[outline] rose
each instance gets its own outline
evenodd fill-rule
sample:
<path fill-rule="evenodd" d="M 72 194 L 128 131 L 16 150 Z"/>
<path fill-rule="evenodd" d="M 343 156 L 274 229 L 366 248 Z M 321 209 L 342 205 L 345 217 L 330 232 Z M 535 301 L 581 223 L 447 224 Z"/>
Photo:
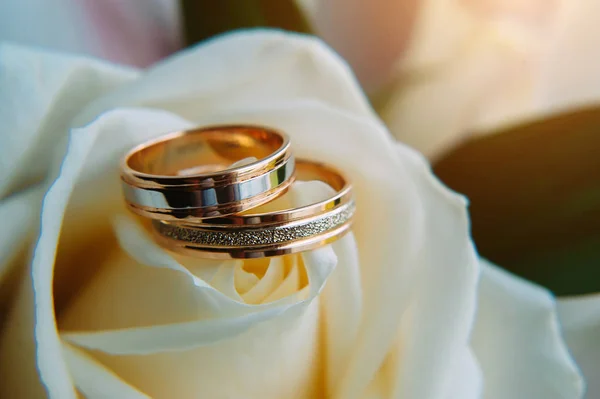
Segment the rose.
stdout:
<path fill-rule="evenodd" d="M 414 1 L 397 0 L 389 2 L 378 1 L 374 11 L 367 12 L 364 8 L 371 8 L 370 2 L 352 1 L 355 14 L 376 14 L 376 18 L 363 22 L 366 41 L 355 36 L 352 28 L 325 11 L 340 5 L 335 2 L 317 2 L 322 5 L 309 14 L 317 32 L 348 58 L 356 71 L 363 71 L 362 80 L 367 90 L 373 94 L 380 115 L 397 138 L 423 152 L 428 158 L 433 159 L 462 141 L 467 135 L 487 131 L 491 127 L 510 123 L 538 112 L 538 94 L 544 59 L 556 28 L 556 19 L 560 10 L 555 2 L 474 0 Z M 369 37 L 379 45 L 371 43 L 366 47 Z"/>
<path fill-rule="evenodd" d="M 86 59 L 36 51 L 7 45 L 2 48 L 0 114 L 10 141 L 2 147 L 2 235 L 13 240 L 1 248 L 2 271 L 25 271 L 4 323 L 0 347 L 0 395 L 10 397 L 74 398 L 76 388 L 88 397 L 341 397 L 460 398 L 580 398 L 583 384 L 560 336 L 553 298 L 545 291 L 479 260 L 470 241 L 465 201 L 439 184 L 420 155 L 395 142 L 375 116 L 346 66 L 317 40 L 287 34 L 257 31 L 229 35 L 180 54 L 145 72 L 125 69 Z M 264 261 L 219 263 L 175 257 L 152 243 L 143 227 L 124 211 L 117 178 L 118 160 L 131 145 L 173 129 L 223 122 L 261 123 L 289 132 L 297 155 L 327 161 L 345 170 L 355 185 L 358 211 L 353 233 L 333 245 L 301 255 Z M 284 201 L 297 205 L 324 193 L 327 188 L 312 181 L 297 185 Z M 23 184 L 36 181 L 47 171 L 47 182 L 23 191 Z M 29 237 L 38 237 L 27 256 L 19 256 Z M 45 192 L 40 211 L 38 199 Z"/>
<path fill-rule="evenodd" d="M 598 102 L 600 98 L 595 51 L 599 46 L 597 17 L 600 7 L 594 2 L 459 0 L 332 1 L 298 0 L 317 33 L 345 57 L 357 73 L 366 90 L 372 94 L 381 116 L 397 138 L 421 151 L 431 159 L 435 159 L 473 134 L 486 134 L 491 130 L 562 109 Z"/>

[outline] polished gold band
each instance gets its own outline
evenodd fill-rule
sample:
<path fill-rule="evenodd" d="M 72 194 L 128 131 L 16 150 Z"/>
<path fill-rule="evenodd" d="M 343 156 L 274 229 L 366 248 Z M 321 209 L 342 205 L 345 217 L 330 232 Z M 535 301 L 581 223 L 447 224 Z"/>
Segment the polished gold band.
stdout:
<path fill-rule="evenodd" d="M 333 168 L 320 163 L 304 160 L 297 160 L 297 172 L 300 180 L 321 180 L 337 191 L 331 198 L 299 208 L 258 214 L 242 214 L 206 220 L 196 223 L 162 221 L 158 220 L 152 221 L 157 241 L 166 248 L 176 252 L 202 257 L 222 259 L 237 258 L 251 258 L 283 255 L 313 249 L 335 241 L 348 231 L 351 225 L 355 210 L 351 185 L 341 173 Z"/>
<path fill-rule="evenodd" d="M 275 130 L 257 126 L 234 125 L 209 127 L 172 133 L 133 148 L 125 157 L 121 169 L 122 188 L 126 202 L 132 211 L 152 219 L 193 221 L 236 214 L 268 202 L 285 192 L 294 179 L 295 164 L 287 135 Z M 255 158 L 259 160 L 240 166 L 234 166 L 249 158 Z"/>

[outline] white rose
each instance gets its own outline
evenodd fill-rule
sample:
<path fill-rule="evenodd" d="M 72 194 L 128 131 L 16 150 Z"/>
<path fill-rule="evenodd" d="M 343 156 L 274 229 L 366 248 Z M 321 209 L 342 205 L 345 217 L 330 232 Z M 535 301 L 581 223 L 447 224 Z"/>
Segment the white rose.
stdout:
<path fill-rule="evenodd" d="M 146 71 L 126 69 L 87 59 L 4 45 L 0 49 L 0 119 L 3 124 L 1 152 L 0 201 L 0 276 L 22 279 L 14 296 L 5 295 L 2 306 L 12 308 L 4 320 L 0 348 L 0 396 L 10 398 L 76 398 L 76 390 L 90 398 L 194 397 L 211 398 L 463 398 L 581 398 L 584 383 L 561 338 L 554 299 L 544 290 L 479 260 L 470 241 L 465 200 L 436 181 L 423 157 L 395 142 L 374 114 L 347 67 L 316 39 L 258 30 L 225 36 L 177 55 Z M 261 123 L 289 132 L 297 156 L 327 161 L 345 170 L 355 185 L 358 211 L 353 233 L 332 245 L 308 253 L 269 260 L 216 262 L 176 257 L 152 243 L 143 227 L 125 211 L 118 184 L 118 160 L 132 145 L 171 130 L 189 126 L 226 122 Z M 322 194 L 326 187 L 313 182 L 297 184 L 285 201 L 296 205 Z M 48 182 L 22 190 L 45 174 Z"/>
<path fill-rule="evenodd" d="M 316 31 L 348 60 L 366 89 L 372 94 L 381 116 L 397 139 L 418 149 L 431 159 L 435 159 L 473 134 L 485 134 L 504 126 L 573 107 L 597 103 L 600 99 L 600 58 L 596 55 L 600 44 L 599 3 L 595 1 L 488 0 L 376 0 L 369 2 L 358 0 L 297 0 L 304 8 Z"/>

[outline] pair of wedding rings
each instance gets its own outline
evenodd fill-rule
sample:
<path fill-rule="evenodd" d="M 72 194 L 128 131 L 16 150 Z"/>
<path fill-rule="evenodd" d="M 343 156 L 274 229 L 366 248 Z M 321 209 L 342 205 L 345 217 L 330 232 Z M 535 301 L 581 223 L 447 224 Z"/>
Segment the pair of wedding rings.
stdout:
<path fill-rule="evenodd" d="M 242 258 L 256 258 L 282 255 L 314 249 L 333 242 L 349 231 L 355 209 L 351 185 L 343 175 L 334 168 L 321 163 L 303 159 L 295 160 L 288 136 L 276 130 L 257 126 L 234 125 L 209 127 L 171 133 L 133 148 L 125 157 L 121 166 L 121 178 L 125 201 L 132 211 L 151 220 L 154 236 L 160 245 L 174 252 L 201 257 L 221 259 Z M 319 180 L 331 186 L 336 192 L 330 198 L 301 207 L 253 214 L 252 209 L 272 201 L 286 192 L 297 176 L 299 180 Z"/>

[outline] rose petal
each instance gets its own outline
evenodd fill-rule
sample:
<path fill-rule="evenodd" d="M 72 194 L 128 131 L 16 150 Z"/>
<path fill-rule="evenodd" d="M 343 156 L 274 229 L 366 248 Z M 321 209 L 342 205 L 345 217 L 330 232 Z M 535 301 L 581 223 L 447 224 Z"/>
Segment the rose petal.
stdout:
<path fill-rule="evenodd" d="M 236 274 L 238 270 L 242 270 L 243 266 L 243 261 L 239 260 L 235 260 L 233 261 L 227 261 L 221 262 L 217 271 L 209 281 L 211 286 L 218 291 L 237 302 L 244 302 L 243 298 L 240 296 L 239 292 L 236 288 Z"/>
<path fill-rule="evenodd" d="M 320 390 L 319 381 L 319 369 L 320 357 L 318 340 L 319 332 L 319 304 L 317 300 L 306 308 L 259 323 L 253 328 L 235 337 L 227 337 L 221 341 L 213 341 L 210 345 L 184 351 L 162 352 L 144 355 L 110 356 L 99 352 L 96 356 L 114 372 L 130 384 L 141 387 L 152 398 L 218 397 L 275 399 L 284 398 L 306 398 L 317 397 Z M 226 330 L 228 325 L 221 325 Z M 170 338 L 177 340 L 177 335 Z"/>
<path fill-rule="evenodd" d="M 276 104 L 289 100 L 303 98 L 330 104 L 359 115 L 375 116 L 371 108 L 349 68 L 318 40 L 310 37 L 272 31 L 253 30 L 230 33 L 192 49 L 181 52 L 150 69 L 137 80 L 100 99 L 78 116 L 79 124 L 87 123 L 105 110 L 126 106 L 148 106 L 172 111 L 190 120 L 201 122 L 208 116 L 231 109 L 242 109 L 259 104 Z"/>
<path fill-rule="evenodd" d="M 104 63 L 85 57 L 64 55 L 7 44 L 0 44 L 0 105 L 0 119 L 3 123 L 3 130 L 11 133 L 3 135 L 3 143 L 0 147 L 0 198 L 45 176 L 57 143 L 64 143 L 72 119 L 86 104 L 134 78 L 138 74 L 133 70 Z"/>
<path fill-rule="evenodd" d="M 305 11 L 312 23 L 313 31 L 334 47 L 350 64 L 367 91 L 371 91 L 387 81 L 397 59 L 401 57 L 405 50 L 413 31 L 414 24 L 422 1 L 414 0 L 391 1 L 387 0 L 372 0 L 367 2 L 360 0 L 296 0 Z"/>
<path fill-rule="evenodd" d="M 236 290 L 238 294 L 242 294 L 246 292 L 251 289 L 254 285 L 260 281 L 259 277 L 254 274 L 243 269 L 243 264 L 240 264 L 234 271 L 234 282 Z"/>
<path fill-rule="evenodd" d="M 256 285 L 246 292 L 242 297 L 245 302 L 251 304 L 257 304 L 262 302 L 266 297 L 280 286 L 284 279 L 285 269 L 283 257 L 277 257 L 270 260 L 265 274 Z"/>
<path fill-rule="evenodd" d="M 327 367 L 325 371 L 326 386 L 329 394 L 335 388 L 341 385 L 348 364 L 353 354 L 352 349 L 357 338 L 363 311 L 363 294 L 360 279 L 360 272 L 359 257 L 357 249 L 357 244 L 353 235 L 347 235 L 332 245 L 338 257 L 338 266 L 329 278 L 321 297 L 322 315 L 327 324 L 324 332 L 323 343 L 326 358 L 325 363 Z"/>
<path fill-rule="evenodd" d="M 405 311 L 400 314 L 401 320 L 398 347 L 400 358 L 392 387 L 394 397 L 436 398 L 444 396 L 455 390 L 474 395 L 481 384 L 477 365 L 470 362 L 466 353 L 471 329 L 475 313 L 476 286 L 479 270 L 479 265 L 468 230 L 468 217 L 464 199 L 450 191 L 434 178 L 428 165 L 421 156 L 399 145 L 398 151 L 404 167 L 411 171 L 412 181 L 424 208 L 423 229 L 418 234 L 417 256 L 412 260 L 416 268 L 412 278 L 412 285 Z M 456 364 L 471 365 L 458 374 L 452 371 Z M 465 380 L 456 381 L 459 376 Z M 468 385 L 469 389 L 459 387 Z"/>
<path fill-rule="evenodd" d="M 587 383 L 586 398 L 590 399 L 600 397 L 600 294 L 596 294 L 580 297 L 564 298 L 559 300 L 557 304 L 560 322 L 568 347 L 581 369 Z"/>
<path fill-rule="evenodd" d="M 539 112 L 546 113 L 554 112 L 597 104 L 600 99 L 600 77 L 597 72 L 600 68 L 600 59 L 597 55 L 597 50 L 600 46 L 600 27 L 596 16 L 600 14 L 600 3 L 593 1 L 566 1 L 561 3 L 561 10 L 556 31 L 550 51 L 539 72 L 540 81 L 536 99 L 539 104 Z"/>
<path fill-rule="evenodd" d="M 482 260 L 482 275 L 479 289 L 478 312 L 472 339 L 472 347 L 482 369 L 485 383 L 485 399 L 526 398 L 581 398 L 584 390 L 584 383 L 579 371 L 569 354 L 562 338 L 557 318 L 554 298 L 544 289 L 510 274 Z"/>
<path fill-rule="evenodd" d="M 18 295 L 5 322 L 0 339 L 0 391 L 0 397 L 13 398 L 43 398 L 49 396 L 43 384 L 39 379 L 36 349 L 35 343 L 34 294 L 30 278 L 25 278 L 18 286 Z M 69 377 L 59 369 L 55 374 L 52 369 L 47 369 L 45 376 L 54 380 L 51 386 L 55 387 L 58 385 L 67 386 L 71 383 Z M 74 391 L 65 390 L 60 398 L 75 399 Z M 45 345 L 48 340 L 43 340 L 37 345 Z M 58 358 L 57 366 L 61 365 Z M 26 271 L 31 272 L 29 266 Z M 48 351 L 52 349 L 43 348 Z"/>
<path fill-rule="evenodd" d="M 285 259 L 292 263 L 290 272 L 287 275 L 284 280 L 263 302 L 266 303 L 273 302 L 279 300 L 295 293 L 301 288 L 301 283 L 299 267 L 303 267 L 298 264 L 298 256 L 292 256 Z M 304 296 L 300 295 L 301 299 Z"/>
<path fill-rule="evenodd" d="M 39 186 L 11 196 L 0 201 L 0 246 L 0 327 L 8 309 L 9 301 L 15 289 L 19 286 L 18 279 L 26 267 L 25 262 L 27 250 L 33 239 L 41 200 L 45 187 Z"/>
<path fill-rule="evenodd" d="M 396 138 L 423 152 L 429 159 L 434 159 L 475 132 L 485 133 L 492 129 L 532 116 L 537 110 L 537 94 L 540 70 L 553 28 L 557 8 L 555 4 L 544 7 L 523 7 L 517 4 L 498 6 L 472 1 L 424 1 L 414 36 L 406 56 L 399 64 L 395 79 L 377 102 L 381 104 L 380 114 Z"/>
<path fill-rule="evenodd" d="M 68 365 L 78 390 L 83 393 L 86 397 L 91 398 L 101 397 L 108 398 L 137 399 L 149 398 L 149 397 L 123 381 L 123 380 L 99 363 L 92 357 L 86 354 L 85 352 L 63 342 L 63 354 Z"/>
<path fill-rule="evenodd" d="M 456 363 L 450 367 L 452 374 L 447 392 L 443 397 L 449 399 L 477 399 L 487 397 L 482 395 L 483 391 L 484 382 L 480 366 L 473 352 L 470 348 L 465 348 L 462 352 L 456 359 Z"/>

